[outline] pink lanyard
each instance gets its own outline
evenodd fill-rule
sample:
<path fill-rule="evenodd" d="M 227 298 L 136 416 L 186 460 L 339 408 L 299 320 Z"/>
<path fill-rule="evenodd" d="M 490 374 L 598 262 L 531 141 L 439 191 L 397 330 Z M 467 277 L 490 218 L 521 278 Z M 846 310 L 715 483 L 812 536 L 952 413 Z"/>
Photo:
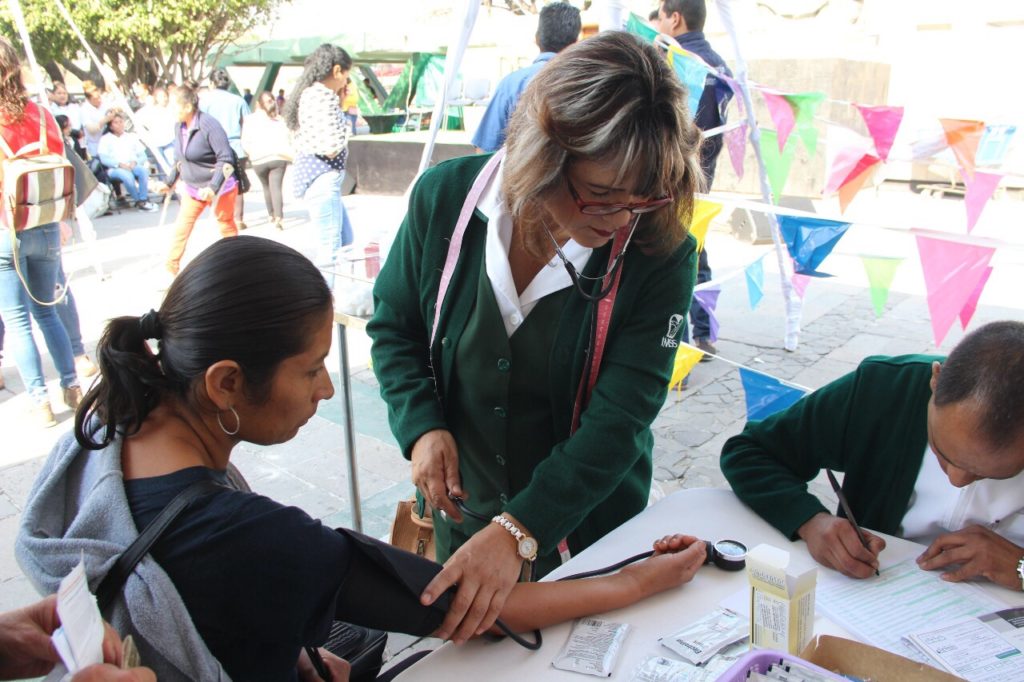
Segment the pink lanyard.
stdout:
<path fill-rule="evenodd" d="M 463 240 L 469 221 L 488 183 L 496 171 L 505 152 L 503 148 L 493 155 L 478 175 L 467 196 L 452 235 L 441 277 L 434 312 L 434 317 L 431 332 L 429 348 L 433 348 L 438 327 L 441 310 L 461 251 Z"/>
<path fill-rule="evenodd" d="M 467 196 L 452 235 L 441 277 L 434 312 L 429 348 L 433 348 L 439 323 L 441 310 L 461 251 L 464 236 L 470 219 L 487 185 L 496 171 L 505 152 L 501 148 L 488 162 L 478 175 Z M 606 341 L 608 329 L 622 271 L 621 266 L 612 274 L 606 275 L 600 287 L 607 287 L 611 276 L 611 291 L 597 303 L 595 339 L 588 372 L 581 378 L 574 405 L 571 434 L 579 428 L 581 414 L 590 397 L 596 383 Z M 614 239 L 608 262 L 612 263 L 621 251 L 628 236 L 627 231 L 619 230 Z M 566 538 L 557 545 L 563 563 L 571 557 Z"/>

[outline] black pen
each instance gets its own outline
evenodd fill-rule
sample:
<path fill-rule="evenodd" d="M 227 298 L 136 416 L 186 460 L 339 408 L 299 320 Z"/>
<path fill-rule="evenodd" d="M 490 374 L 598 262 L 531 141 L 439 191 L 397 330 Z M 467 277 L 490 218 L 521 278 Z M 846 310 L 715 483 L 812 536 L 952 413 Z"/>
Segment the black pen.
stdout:
<path fill-rule="evenodd" d="M 870 547 L 867 538 L 857 522 L 854 516 L 840 485 L 831 470 L 826 468 L 825 470 L 831 485 L 839 500 L 841 506 L 848 520 L 856 532 L 863 547 L 870 552 Z M 879 570 L 875 569 L 876 576 L 880 575 Z"/>

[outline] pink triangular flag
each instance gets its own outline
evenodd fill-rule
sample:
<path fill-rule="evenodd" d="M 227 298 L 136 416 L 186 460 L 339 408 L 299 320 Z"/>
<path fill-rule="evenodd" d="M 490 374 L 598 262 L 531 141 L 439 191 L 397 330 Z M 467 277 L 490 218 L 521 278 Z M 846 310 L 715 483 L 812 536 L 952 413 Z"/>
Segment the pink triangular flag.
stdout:
<path fill-rule="evenodd" d="M 874 143 L 877 154 L 882 160 L 886 161 L 904 114 L 904 107 L 878 106 L 866 106 L 857 104 L 856 106 L 863 118 Z"/>
<path fill-rule="evenodd" d="M 768 108 L 770 116 L 776 127 L 778 143 L 780 153 L 784 151 L 788 137 L 795 125 L 795 119 L 792 106 L 782 93 L 766 89 L 761 89 L 761 93 Z"/>
<path fill-rule="evenodd" d="M 953 323 L 975 293 L 994 252 L 994 247 L 980 246 L 952 240 L 917 235 L 917 243 L 927 291 L 927 299 L 936 346 L 940 346 Z"/>
<path fill-rule="evenodd" d="M 985 270 L 974 291 L 959 314 L 961 325 L 965 331 L 977 308 L 977 305 L 983 290 L 992 272 L 993 268 L 989 265 Z"/>
<path fill-rule="evenodd" d="M 972 231 L 984 207 L 992 196 L 1003 176 L 1002 174 L 976 171 L 972 179 L 966 172 L 962 174 L 966 186 L 965 203 L 967 215 L 967 228 L 968 234 Z"/>
<path fill-rule="evenodd" d="M 736 128 L 727 132 L 725 138 L 728 149 L 731 162 L 735 172 L 738 178 L 742 179 L 744 172 L 744 162 L 747 138 L 748 123 L 744 123 Z"/>
<path fill-rule="evenodd" d="M 848 180 L 863 157 L 871 152 L 872 144 L 871 140 L 839 126 L 829 126 L 826 135 L 826 165 L 828 169 L 827 181 L 823 190 L 824 195 L 833 194 Z"/>
<path fill-rule="evenodd" d="M 793 288 L 799 297 L 803 300 L 807 287 L 811 281 L 812 277 L 798 273 L 794 273 L 791 277 L 791 281 Z"/>

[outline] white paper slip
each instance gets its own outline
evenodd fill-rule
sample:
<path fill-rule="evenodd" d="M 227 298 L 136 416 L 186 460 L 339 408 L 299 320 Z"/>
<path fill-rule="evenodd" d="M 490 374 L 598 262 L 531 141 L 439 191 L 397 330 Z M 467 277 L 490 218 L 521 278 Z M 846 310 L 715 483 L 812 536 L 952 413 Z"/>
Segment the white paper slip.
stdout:
<path fill-rule="evenodd" d="M 908 634 L 924 630 L 936 623 L 969 616 L 977 616 L 1007 608 L 1006 604 L 970 584 L 945 582 L 935 573 L 921 570 L 912 558 L 880 570 L 880 576 L 861 580 L 853 579 L 831 571 L 822 571 L 817 605 L 826 616 L 849 631 L 862 641 L 915 660 L 930 662 L 920 651 L 903 640 Z"/>
<path fill-rule="evenodd" d="M 1024 679 L 1024 608 L 1013 608 L 976 617 L 968 617 L 949 622 L 941 626 L 912 634 L 910 640 L 948 671 L 971 682 L 999 682 Z"/>
<path fill-rule="evenodd" d="M 104 634 L 104 626 L 95 598 L 89 590 L 83 562 L 81 562 L 62 580 L 58 590 L 57 611 L 62 626 L 53 632 L 52 639 L 57 650 L 69 672 L 74 673 L 91 665 L 103 663 L 102 643 Z"/>

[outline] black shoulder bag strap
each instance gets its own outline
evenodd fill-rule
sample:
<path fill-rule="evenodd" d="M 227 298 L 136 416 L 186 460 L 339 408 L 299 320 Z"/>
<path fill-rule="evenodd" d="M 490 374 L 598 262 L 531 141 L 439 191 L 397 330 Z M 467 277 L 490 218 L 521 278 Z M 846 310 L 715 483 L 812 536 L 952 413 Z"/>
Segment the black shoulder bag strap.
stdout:
<path fill-rule="evenodd" d="M 101 613 L 105 613 L 122 589 L 127 579 L 137 565 L 176 517 L 197 498 L 228 488 L 209 479 L 205 479 L 195 482 L 183 490 L 171 500 L 154 520 L 150 522 L 134 542 L 119 556 L 114 565 L 101 582 L 96 592 L 97 600 Z"/>

